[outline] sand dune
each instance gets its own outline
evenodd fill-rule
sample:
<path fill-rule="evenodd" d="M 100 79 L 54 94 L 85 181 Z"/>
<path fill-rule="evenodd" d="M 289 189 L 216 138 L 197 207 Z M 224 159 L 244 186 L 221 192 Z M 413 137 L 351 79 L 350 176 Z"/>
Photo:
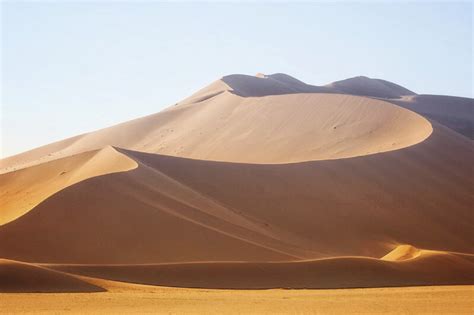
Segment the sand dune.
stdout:
<path fill-rule="evenodd" d="M 377 97 L 377 101 L 364 100 L 357 109 L 364 113 L 370 113 L 375 107 L 374 102 L 385 100 L 409 109 L 438 122 L 472 139 L 474 120 L 472 99 L 430 95 L 418 95 L 403 87 L 385 80 L 357 77 L 331 83 L 325 86 L 312 86 L 285 74 L 261 75 L 256 76 L 240 75 L 225 76 L 180 102 L 162 112 L 101 130 L 64 140 L 0 160 L 0 174 L 82 152 L 99 149 L 106 145 L 110 145 L 145 152 L 192 158 L 253 163 L 282 163 L 345 157 L 388 151 L 391 140 L 395 149 L 422 141 L 429 133 L 428 128 L 420 122 L 417 136 L 409 141 L 401 135 L 403 144 L 398 143 L 398 131 L 393 124 L 379 131 L 374 124 L 370 130 L 361 127 L 371 125 L 376 118 L 383 127 L 386 117 L 374 117 L 375 113 L 360 121 L 353 117 L 340 123 L 354 131 L 354 135 L 349 135 L 341 131 L 336 111 L 327 114 L 325 107 L 339 107 L 344 103 L 360 103 L 360 99 L 341 99 L 341 94 Z M 264 157 L 245 156 L 262 145 L 266 149 L 276 144 L 268 141 L 268 133 L 275 134 L 279 144 L 278 151 Z M 397 107 L 384 114 L 399 115 L 397 125 L 404 130 L 403 124 L 413 127 L 411 122 L 416 116 L 406 114 L 400 115 Z M 301 143 L 301 147 L 309 145 L 316 151 L 289 153 L 297 148 L 283 145 L 292 142 Z M 354 140 L 364 143 L 369 150 L 346 149 L 346 145 Z M 242 143 L 238 151 L 222 156 L 230 143 Z M 270 111 L 269 107 L 275 103 L 289 103 L 284 110 Z M 308 117 L 313 118 L 318 116 L 325 124 L 314 123 L 308 131 Z M 317 136 L 325 138 L 308 143 L 308 137 Z M 281 125 L 293 130 L 291 134 L 284 134 Z M 373 134 L 390 136 L 383 139 L 373 139 Z M 233 125 L 225 134 L 221 132 L 228 125 Z M 248 148 L 244 158 L 241 151 L 242 147 Z M 333 151 L 328 154 L 320 154 L 328 148 Z M 323 93 L 339 94 L 331 98 Z M 241 128 L 246 131 L 235 134 Z M 249 104 L 259 105 L 250 107 Z M 311 94 L 306 96 L 298 94 Z"/>
<path fill-rule="evenodd" d="M 412 244 L 416 247 L 461 252 L 471 252 L 473 224 L 471 212 L 473 179 L 467 171 L 474 153 L 470 140 L 436 124 L 433 134 L 420 144 L 406 149 L 356 158 L 278 165 L 241 164 L 194 160 L 121 150 L 123 154 L 136 161 L 139 166 L 131 171 L 95 177 L 61 190 L 23 216 L 0 229 L 0 257 L 32 262 L 81 263 L 148 263 L 202 261 L 279 261 L 341 256 L 360 256 L 381 257 L 396 244 Z"/>
<path fill-rule="evenodd" d="M 414 95 L 417 94 L 401 86 L 385 80 L 368 78 L 364 76 L 360 76 L 358 77 L 350 78 L 345 80 L 337 81 L 326 85 L 327 88 L 332 88 L 344 94 L 367 96 L 391 99 L 409 95 Z"/>
<path fill-rule="evenodd" d="M 391 102 L 420 114 L 430 119 L 438 122 L 467 137 L 474 140 L 474 100 L 469 98 L 435 95 L 414 95 L 412 96 L 406 96 L 398 100 L 391 100 Z"/>
<path fill-rule="evenodd" d="M 0 259 L 0 293 L 10 293 L 19 292 L 23 293 L 30 292 L 95 292 L 106 291 L 102 288 L 83 281 L 73 276 L 61 272 L 57 272 L 43 267 L 9 260 Z"/>
<path fill-rule="evenodd" d="M 362 257 L 339 257 L 309 261 L 260 263 L 240 262 L 223 262 L 147 265 L 48 265 L 49 268 L 82 275 L 119 281 L 166 286 L 205 288 L 250 289 L 289 288 L 347 288 L 422 285 L 471 284 L 474 280 L 474 255 L 467 255 L 444 252 L 422 251 L 418 257 L 407 260 L 386 261 L 377 259 Z"/>
<path fill-rule="evenodd" d="M 73 290 L 74 286 L 54 284 L 57 278 L 78 281 L 75 277 L 47 270 L 43 267 L 100 278 L 157 285 L 211 288 L 341 288 L 474 283 L 472 247 L 474 225 L 472 211 L 474 182 L 471 162 L 474 158 L 473 142 L 463 135 L 470 130 L 456 123 L 469 121 L 470 100 L 458 100 L 454 113 L 447 108 L 448 98 L 421 96 L 390 82 L 365 78 L 355 78 L 323 87 L 311 86 L 284 74 L 253 76 L 229 75 L 162 112 L 55 143 L 2 160 L 0 180 L 0 257 L 7 259 L 2 268 L 18 278 L 7 281 L 6 290 L 18 282 L 17 290 Z M 29 286 L 29 280 L 36 277 L 44 279 Z M 40 276 L 25 277 L 31 271 Z"/>
<path fill-rule="evenodd" d="M 399 245 L 392 251 L 380 259 L 383 259 L 381 260 L 394 261 L 399 261 L 411 259 L 419 257 L 422 255 L 423 251 L 417 248 L 410 245 Z"/>
<path fill-rule="evenodd" d="M 92 151 L 60 159 L 18 171 L 0 175 L 0 225 L 7 223 L 19 217 L 31 209 L 43 200 L 66 187 L 72 185 L 85 179 L 105 174 L 129 170 L 135 168 L 137 164 L 112 148 L 108 146 L 103 149 L 96 151 Z"/>
<path fill-rule="evenodd" d="M 430 123 L 422 117 L 412 112 L 382 101 L 353 96 L 330 94 L 296 94 L 269 96 L 258 98 L 243 98 L 227 91 L 197 103 L 185 103 L 160 113 L 142 118 L 84 135 L 72 142 L 67 139 L 62 147 L 55 143 L 46 160 L 98 149 L 108 145 L 144 152 L 207 160 L 250 163 L 283 163 L 351 157 L 395 150 L 418 143 L 429 136 L 432 129 Z M 25 167 L 39 162 L 39 155 L 44 159 L 44 148 L 2 160 L 2 167 Z"/>

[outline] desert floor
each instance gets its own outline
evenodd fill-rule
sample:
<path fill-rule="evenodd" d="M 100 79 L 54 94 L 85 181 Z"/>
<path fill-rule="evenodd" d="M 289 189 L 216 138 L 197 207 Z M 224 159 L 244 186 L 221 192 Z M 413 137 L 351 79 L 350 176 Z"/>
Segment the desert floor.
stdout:
<path fill-rule="evenodd" d="M 108 281 L 108 292 L 101 293 L 17 294 L 0 294 L 0 308 L 3 314 L 26 313 L 65 313 L 84 314 L 155 313 L 178 314 L 185 313 L 222 314 L 224 309 L 226 314 L 268 314 L 286 313 L 299 314 L 303 313 L 322 314 L 472 314 L 474 310 L 474 286 L 440 286 L 352 289 L 320 290 L 289 290 L 283 289 L 261 290 L 218 290 L 174 288 L 124 284 Z"/>

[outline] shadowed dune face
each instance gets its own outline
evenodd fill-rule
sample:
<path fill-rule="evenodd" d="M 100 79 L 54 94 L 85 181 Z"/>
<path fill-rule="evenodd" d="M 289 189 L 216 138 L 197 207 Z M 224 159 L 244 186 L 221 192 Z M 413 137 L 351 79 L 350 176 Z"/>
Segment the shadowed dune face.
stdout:
<path fill-rule="evenodd" d="M 399 286 L 466 284 L 471 284 L 474 280 L 474 256 L 444 252 L 423 252 L 420 256 L 409 261 L 397 262 L 359 257 L 341 257 L 309 261 L 269 263 L 227 263 L 223 262 L 217 263 L 164 264 L 160 265 L 49 265 L 48 268 L 99 278 L 128 282 L 166 286 L 198 288 L 231 289 L 308 288 L 326 289 L 331 288 L 353 288 Z"/>
<path fill-rule="evenodd" d="M 31 209 L 46 198 L 68 186 L 72 185 L 85 179 L 105 174 L 129 170 L 134 168 L 138 165 L 132 160 L 110 147 L 106 147 L 97 151 L 91 151 L 57 160 L 14 172 L 0 175 L 0 226 L 16 219 Z"/>
<path fill-rule="evenodd" d="M 438 125 L 432 136 L 418 145 L 401 150 L 357 158 L 279 165 L 256 165 L 193 160 L 129 151 L 121 151 L 140 165 L 136 170 L 92 178 L 62 190 L 19 219 L 0 228 L 0 256 L 24 261 L 68 263 L 144 263 L 198 261 L 280 261 L 351 255 L 381 257 L 396 244 L 410 244 L 422 248 L 470 252 L 473 223 L 471 212 L 473 179 L 466 171 L 474 154 L 470 141 Z"/>
<path fill-rule="evenodd" d="M 80 280 L 73 276 L 34 265 L 8 260 L 0 259 L 0 293 L 16 293 L 53 292 L 99 292 L 106 291 L 102 288 Z"/>
<path fill-rule="evenodd" d="M 328 88 L 332 88 L 342 93 L 354 95 L 368 96 L 375 97 L 392 99 L 401 98 L 402 96 L 413 95 L 417 94 L 403 87 L 388 81 L 377 79 L 373 79 L 363 76 L 351 78 L 345 80 L 337 81 L 325 86 Z"/>
<path fill-rule="evenodd" d="M 474 100 L 469 98 L 434 95 L 416 95 L 412 96 L 406 96 L 399 100 L 391 100 L 391 102 L 420 114 L 430 119 L 438 122 L 463 135 L 473 140 L 474 138 Z"/>
<path fill-rule="evenodd" d="M 230 89 L 233 93 L 242 97 L 259 97 L 273 95 L 304 93 L 337 93 L 337 90 L 326 87 L 322 87 L 310 85 L 284 74 L 275 74 L 271 75 L 252 76 L 244 75 L 231 75 L 223 77 L 222 80 Z"/>

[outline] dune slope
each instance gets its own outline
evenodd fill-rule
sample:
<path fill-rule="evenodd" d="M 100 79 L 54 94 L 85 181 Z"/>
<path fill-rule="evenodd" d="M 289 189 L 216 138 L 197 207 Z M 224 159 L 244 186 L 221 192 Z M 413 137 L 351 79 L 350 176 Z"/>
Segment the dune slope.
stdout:
<path fill-rule="evenodd" d="M 148 284 L 213 288 L 323 288 L 457 284 L 474 283 L 472 249 L 474 222 L 472 214 L 474 178 L 473 173 L 474 148 L 470 139 L 453 130 L 457 122 L 445 119 L 449 113 L 459 122 L 470 104 L 462 101 L 453 115 L 444 105 L 426 109 L 432 100 L 386 81 L 360 78 L 323 88 L 311 86 L 284 74 L 252 77 L 236 75 L 224 77 L 181 102 L 159 113 L 48 145 L 1 161 L 0 189 L 0 257 L 5 258 L 3 276 L 16 275 L 5 288 L 13 288 L 12 283 L 19 282 L 18 291 L 30 287 L 25 274 L 36 271 L 43 282 L 51 276 L 51 284 L 37 287 L 62 289 L 53 281 L 64 274 L 50 273 L 44 267 L 90 276 Z M 442 122 L 429 121 L 406 107 Z M 366 93 L 371 98 L 338 93 Z M 374 97 L 391 98 L 390 102 Z"/>
<path fill-rule="evenodd" d="M 0 175 L 0 226 L 13 220 L 21 216 L 48 197 L 66 187 L 74 184 L 88 178 L 105 174 L 129 170 L 134 168 L 138 165 L 132 160 L 110 147 L 106 147 L 100 150 L 87 152 L 45 163 L 32 167 Z"/>
<path fill-rule="evenodd" d="M 391 99 L 398 98 L 409 95 L 415 95 L 417 94 L 401 86 L 385 80 L 368 78 L 368 77 L 362 76 L 356 77 L 334 82 L 327 85 L 324 87 L 332 88 L 345 94 L 367 96 Z"/>
<path fill-rule="evenodd" d="M 473 180 L 468 171 L 474 151 L 469 140 L 439 125 L 435 125 L 435 130 L 427 140 L 410 148 L 362 157 L 281 165 L 242 164 L 194 160 L 122 150 L 123 154 L 136 161 L 139 166 L 131 171 L 95 177 L 64 189 L 49 198 L 22 217 L 0 228 L 0 257 L 33 262 L 81 263 L 144 263 L 206 261 L 276 261 L 308 259 L 336 256 L 363 256 L 380 257 L 396 244 L 411 244 L 417 247 L 462 252 L 471 252 L 473 222 L 471 213 Z"/>
<path fill-rule="evenodd" d="M 463 135 L 473 140 L 474 138 L 474 99 L 459 97 L 436 95 L 415 95 L 413 96 L 407 96 L 397 100 L 389 100 L 393 103 L 418 113 L 430 119 L 438 122 Z"/>
<path fill-rule="evenodd" d="M 363 257 L 340 257 L 316 260 L 295 262 L 252 263 L 246 262 L 220 262 L 177 264 L 145 265 L 48 265 L 49 268 L 99 278 L 153 285 L 202 288 L 251 289 L 286 288 L 316 288 L 320 289 L 335 288 L 349 288 L 426 285 L 469 284 L 474 283 L 474 255 L 467 255 L 445 252 L 437 252 L 423 251 L 420 256 L 407 261 L 387 261 Z"/>
<path fill-rule="evenodd" d="M 275 95 L 260 97 L 242 97 L 227 91 L 218 94 L 211 88 L 211 98 L 203 91 L 204 95 L 192 97 L 197 103 L 183 103 L 156 114 L 131 121 L 77 137 L 74 141 L 70 140 L 44 147 L 2 160 L 0 165 L 4 173 L 14 167 L 19 168 L 30 166 L 45 161 L 101 148 L 110 145 L 137 151 L 198 159 L 246 163 L 273 164 L 352 157 L 400 149 L 421 142 L 429 136 L 432 130 L 430 123 L 424 118 L 414 113 L 384 101 L 348 95 L 313 93 Z"/>
<path fill-rule="evenodd" d="M 49 292 L 97 292 L 106 291 L 102 288 L 88 283 L 68 274 L 51 270 L 46 268 L 15 261 L 0 259 L 0 293 L 6 293 Z"/>

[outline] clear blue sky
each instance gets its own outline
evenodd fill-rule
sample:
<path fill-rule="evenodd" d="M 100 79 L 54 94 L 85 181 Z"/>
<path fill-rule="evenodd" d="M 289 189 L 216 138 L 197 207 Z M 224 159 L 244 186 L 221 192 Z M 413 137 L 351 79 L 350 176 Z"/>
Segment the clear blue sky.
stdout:
<path fill-rule="evenodd" d="M 221 76 L 233 73 L 247 74 L 284 72 L 309 83 L 319 85 L 358 75 L 382 78 L 402 85 L 419 93 L 455 95 L 473 97 L 472 27 L 473 3 L 441 4 L 423 3 L 413 4 L 337 3 L 263 4 L 249 3 L 217 4 L 134 2 L 114 3 L 104 1 L 83 3 L 59 2 L 5 2 L 1 3 L 2 104 L 2 155 L 6 156 L 71 136 L 156 112 L 182 99 Z"/>

